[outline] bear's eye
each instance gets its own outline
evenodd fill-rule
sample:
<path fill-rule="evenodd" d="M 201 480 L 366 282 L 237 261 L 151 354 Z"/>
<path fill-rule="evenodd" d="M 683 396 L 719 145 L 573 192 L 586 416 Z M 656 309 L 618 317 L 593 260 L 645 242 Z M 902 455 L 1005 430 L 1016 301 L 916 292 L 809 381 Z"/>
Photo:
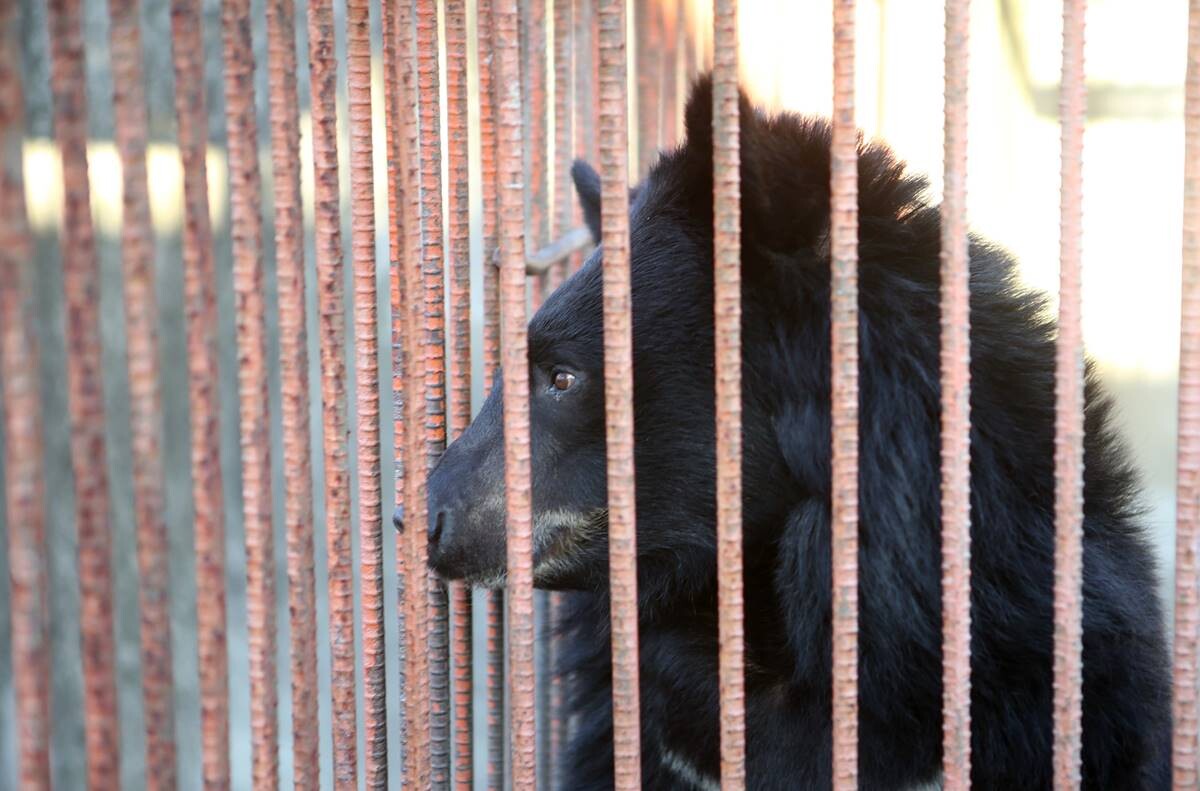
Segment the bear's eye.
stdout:
<path fill-rule="evenodd" d="M 574 383 L 576 379 L 575 375 L 564 371 L 556 371 L 553 376 L 553 387 L 560 392 L 568 390 Z"/>

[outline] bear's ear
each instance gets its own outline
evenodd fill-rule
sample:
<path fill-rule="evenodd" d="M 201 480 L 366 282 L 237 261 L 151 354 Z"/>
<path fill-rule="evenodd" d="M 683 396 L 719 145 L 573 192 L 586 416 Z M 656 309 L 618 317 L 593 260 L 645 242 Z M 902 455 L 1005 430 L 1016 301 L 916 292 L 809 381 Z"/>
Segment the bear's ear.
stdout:
<path fill-rule="evenodd" d="M 586 162 L 582 160 L 576 160 L 572 166 L 571 173 L 580 202 L 585 221 L 593 237 L 593 242 L 598 245 L 601 240 L 601 182 L 599 174 Z"/>

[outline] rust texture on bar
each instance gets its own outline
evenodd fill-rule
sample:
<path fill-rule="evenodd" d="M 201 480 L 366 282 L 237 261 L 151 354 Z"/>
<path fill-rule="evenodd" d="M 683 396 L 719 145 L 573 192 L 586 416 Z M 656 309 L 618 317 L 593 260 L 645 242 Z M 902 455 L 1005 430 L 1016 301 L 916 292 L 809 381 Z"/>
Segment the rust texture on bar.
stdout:
<path fill-rule="evenodd" d="M 364 763 L 365 782 L 368 788 L 384 788 L 387 782 L 386 688 L 383 609 L 383 574 L 379 423 L 380 415 L 379 389 L 372 147 L 370 14 L 367 0 L 352 0 L 347 4 L 350 137 L 355 321 L 357 330 L 354 344 L 357 375 L 357 438 L 361 568 L 365 746 Z"/>
<path fill-rule="evenodd" d="M 168 542 L 164 498 L 165 484 L 161 454 L 163 424 L 159 378 L 158 306 L 155 288 L 155 250 L 148 189 L 146 160 L 147 116 L 138 0 L 110 0 L 110 55 L 113 74 L 115 136 L 122 163 L 123 205 L 121 239 L 127 348 L 133 486 L 139 583 L 142 694 L 146 747 L 146 781 L 150 789 L 175 789 L 176 769 L 172 660 L 170 637 Z"/>
<path fill-rule="evenodd" d="M 596 16 L 592 0 L 572 0 L 574 33 L 574 81 L 575 85 L 574 104 L 574 115 L 573 156 L 580 156 L 595 162 L 596 140 L 596 110 L 598 106 L 594 68 L 595 63 L 594 36 Z"/>
<path fill-rule="evenodd" d="M 252 773 L 254 788 L 275 788 L 278 784 L 278 730 L 277 725 L 275 579 L 271 479 L 265 307 L 263 290 L 261 188 L 257 146 L 258 132 L 255 114 L 254 64 L 249 0 L 222 0 L 225 97 L 230 176 L 234 290 L 236 297 L 236 316 L 243 513 L 246 549 L 246 586 L 252 744 Z"/>
<path fill-rule="evenodd" d="M 382 6 L 384 72 L 390 88 L 383 93 L 385 97 L 389 227 L 389 290 L 391 359 L 392 363 L 393 451 L 395 474 L 393 489 L 398 514 L 403 514 L 406 479 L 405 472 L 406 424 L 405 365 L 403 344 L 404 332 L 403 292 L 405 287 L 401 262 L 405 260 L 404 224 L 407 216 L 404 203 L 405 190 L 402 182 L 403 162 L 406 150 L 402 142 L 404 125 L 400 91 L 401 84 L 401 68 L 398 56 L 399 34 L 397 4 L 384 2 Z M 402 707 L 407 706 L 407 618 L 402 605 L 397 614 L 400 637 L 397 648 L 399 669 L 396 680 Z M 396 548 L 397 594 L 401 602 L 406 601 L 405 571 L 405 538 L 399 535 Z M 401 716 L 397 722 L 400 738 L 400 752 L 393 760 L 399 764 L 402 776 L 409 756 L 405 716 Z"/>
<path fill-rule="evenodd" d="M 493 7 L 492 48 L 497 138 L 496 147 L 501 267 L 499 273 L 505 453 L 505 490 L 507 525 L 507 582 L 506 591 L 508 644 L 512 783 L 515 788 L 534 789 L 536 785 L 535 689 L 532 566 L 531 474 L 526 316 L 523 143 L 517 0 L 495 0 Z"/>
<path fill-rule="evenodd" d="M 615 789 L 638 789 L 641 783 L 636 554 L 636 512 L 633 451 L 633 387 L 629 209 L 626 32 L 624 0 L 601 0 L 599 7 L 600 25 L 600 171 L 602 180 L 604 377 L 605 385 L 612 654 L 612 676 Z"/>
<path fill-rule="evenodd" d="M 483 317 L 482 340 L 483 384 L 486 392 L 492 387 L 499 364 L 499 321 L 498 266 L 490 266 L 489 261 L 499 264 L 498 231 L 498 190 L 496 112 L 493 47 L 492 42 L 492 0 L 477 0 L 479 119 L 483 260 Z M 486 661 L 487 781 L 489 788 L 499 788 L 503 784 L 504 760 L 504 604 L 502 591 L 489 590 L 485 593 Z"/>
<path fill-rule="evenodd" d="M 183 165 L 185 216 L 183 255 L 188 356 L 190 429 L 197 591 L 197 611 L 204 785 L 209 789 L 229 786 L 228 698 L 223 500 L 219 450 L 217 317 L 214 266 L 207 186 L 207 112 L 204 89 L 204 57 L 200 3 L 195 0 L 172 0 L 171 10 L 176 110 L 181 161 Z"/>
<path fill-rule="evenodd" d="M 296 82 L 296 64 L 294 0 L 268 0 L 266 7 L 268 43 L 269 87 L 276 269 L 278 278 L 283 442 L 288 589 L 290 620 L 290 662 L 292 705 L 293 777 L 296 788 L 315 789 L 319 781 L 319 762 L 313 511 L 309 410 L 308 365 L 305 308 L 304 241 L 299 148 L 299 116 Z"/>
<path fill-rule="evenodd" d="M 84 682 L 84 712 L 89 788 L 114 788 L 119 779 L 119 746 L 117 729 L 111 726 L 117 715 L 114 663 L 110 535 L 107 469 L 105 463 L 105 423 L 99 317 L 99 275 L 90 205 L 87 151 L 87 117 L 86 72 L 80 0 L 53 0 L 49 5 L 51 72 L 55 135 L 62 155 L 64 202 L 62 250 L 65 299 L 68 394 L 71 435 L 71 456 L 75 487 L 75 524 L 78 537 L 80 604 Z"/>
<path fill-rule="evenodd" d="M 468 71 L 466 0 L 446 0 L 445 21 L 448 185 L 447 198 L 449 205 L 448 219 L 449 301 L 451 332 L 446 364 L 448 429 L 454 437 L 461 433 L 471 420 L 470 282 L 470 205 L 468 163 L 469 159 L 467 75 Z M 451 647 L 453 668 L 454 752 L 453 786 L 459 789 L 471 789 L 473 782 L 472 723 L 472 593 L 469 585 L 458 581 L 451 585 Z"/>
<path fill-rule="evenodd" d="M 970 418 L 969 323 L 969 267 L 966 207 L 968 30 L 969 0 L 947 0 L 945 12 L 945 48 L 944 195 L 941 211 L 941 463 L 943 642 L 943 777 L 946 790 L 966 791 L 970 785 L 970 498 L 969 453 Z"/>
<path fill-rule="evenodd" d="M 442 171 L 440 113 L 438 3 L 434 0 L 416 0 L 416 40 L 419 118 L 420 202 L 420 290 L 413 292 L 414 321 L 419 321 L 421 352 L 424 359 L 423 380 L 413 380 L 420 388 L 425 455 L 420 466 L 413 468 L 416 488 L 409 510 L 410 531 L 414 539 L 420 534 L 420 544 L 414 543 L 413 572 L 427 577 L 430 614 L 429 638 L 424 647 L 428 654 L 430 717 L 430 759 L 431 783 L 440 789 L 450 782 L 450 706 L 448 608 L 446 585 L 427 570 L 427 520 L 425 478 L 442 454 L 446 441 L 444 311 Z M 420 303 L 414 298 L 418 293 L 422 295 Z"/>
<path fill-rule="evenodd" d="M 525 178 L 528 207 L 527 240 L 534 247 L 545 244 L 549 239 L 550 218 L 549 209 L 547 102 L 547 49 L 546 0 L 521 0 L 522 45 L 522 107 L 526 115 L 524 141 L 528 155 Z"/>
<path fill-rule="evenodd" d="M 831 224 L 832 462 L 833 696 L 833 754 L 834 788 L 843 791 L 857 787 L 858 712 L 857 695 L 858 645 L 858 304 L 857 263 L 857 130 L 855 124 L 854 90 L 855 0 L 834 0 L 834 79 L 831 166 Z M 720 57 L 720 45 L 714 51 Z"/>
<path fill-rule="evenodd" d="M 1189 30 L 1186 80 L 1183 261 L 1179 390 L 1178 457 L 1174 671 L 1174 725 L 1173 772 L 1175 788 L 1195 788 L 1200 780 L 1200 768 L 1197 764 L 1199 706 L 1197 654 L 1200 647 L 1200 482 L 1200 0 L 1191 0 L 1189 7 Z"/>
<path fill-rule="evenodd" d="M 416 518 L 425 511 L 424 471 L 427 463 L 425 389 L 426 364 L 423 333 L 424 313 L 422 253 L 421 156 L 419 134 L 417 18 L 414 0 L 401 0 L 396 17 L 400 102 L 400 117 L 403 123 L 399 144 L 404 192 L 401 198 L 404 248 L 399 264 L 396 313 L 403 361 L 404 415 L 403 490 L 404 515 L 403 560 L 405 647 L 405 714 L 406 784 L 419 789 L 431 786 L 430 686 L 430 580 L 426 566 L 427 548 L 426 520 Z"/>
<path fill-rule="evenodd" d="M 678 108 L 679 94 L 677 82 L 678 69 L 679 31 L 680 0 L 664 0 L 661 7 L 663 36 L 661 74 L 661 99 L 659 107 L 660 126 L 660 146 L 666 147 L 674 146 L 677 142 L 679 125 Z"/>
<path fill-rule="evenodd" d="M 556 239 L 562 236 L 572 227 L 576 205 L 571 175 L 573 144 L 574 33 L 573 0 L 553 0 L 553 70 L 555 91 L 554 114 L 554 182 L 553 191 L 555 210 L 551 217 L 551 236 Z M 558 658 L 561 651 L 561 638 L 557 633 L 563 604 L 561 593 L 550 593 L 548 630 L 549 636 L 547 662 L 549 676 L 545 681 L 548 685 L 548 733 L 546 741 L 549 772 L 547 779 L 550 789 L 562 788 L 562 759 L 567 741 L 563 680 L 558 671 Z M 566 278 L 571 262 L 565 257 L 560 266 L 550 266 L 546 285 L 552 292 Z M 585 232 L 584 244 L 591 243 L 590 232 Z"/>
<path fill-rule="evenodd" d="M 1063 11 L 1063 54 L 1060 100 L 1061 143 L 1060 295 L 1056 371 L 1055 486 L 1054 674 L 1054 785 L 1060 791 L 1080 787 L 1082 669 L 1082 564 L 1084 381 L 1081 311 L 1082 158 L 1086 102 L 1084 67 L 1084 38 L 1085 0 L 1065 0 Z"/>
<path fill-rule="evenodd" d="M 638 37 L 634 44 L 637 67 L 636 81 L 638 90 L 637 110 L 638 118 L 638 127 L 636 143 L 638 175 L 645 176 L 657 153 L 660 143 L 660 98 L 661 86 L 660 71 L 663 59 L 662 23 L 660 3 L 655 0 L 635 0 L 635 18 Z"/>
<path fill-rule="evenodd" d="M 337 64 L 335 59 L 333 3 L 317 1 L 308 6 L 309 62 L 312 91 L 312 139 L 313 149 L 318 320 L 325 471 L 326 538 L 328 554 L 328 569 L 334 781 L 336 788 L 357 788 L 357 751 L 352 548 L 350 498 L 351 475 L 348 450 L 350 428 L 347 402 L 345 354 L 346 330 L 344 280 L 340 219 L 337 138 Z"/>
<path fill-rule="evenodd" d="M 388 767 L 387 756 L 386 693 L 383 592 L 382 500 L 380 472 L 380 418 L 375 251 L 375 218 L 372 133 L 370 12 L 368 0 L 348 0 L 346 8 L 348 89 L 350 132 L 350 167 L 355 334 L 353 343 L 357 385 L 357 477 L 359 500 L 360 582 L 361 588 L 364 752 L 363 767 L 366 788 L 386 788 Z"/>
<path fill-rule="evenodd" d="M 741 292 L 740 127 L 737 43 L 737 0 L 718 0 L 714 8 L 714 34 L 717 52 L 713 72 L 714 325 L 717 486 L 717 537 L 721 782 L 724 790 L 745 788 L 745 703 L 741 451 Z"/>
<path fill-rule="evenodd" d="M 17 729 L 18 784 L 23 790 L 46 791 L 51 787 L 49 749 L 51 724 L 48 601 L 45 536 L 46 525 L 41 402 L 38 385 L 39 353 L 34 320 L 34 264 L 26 211 L 22 165 L 24 109 L 17 34 L 17 4 L 5 3 L 0 9 L 0 389 L 3 411 L 6 522 L 9 556 L 12 665 Z"/>

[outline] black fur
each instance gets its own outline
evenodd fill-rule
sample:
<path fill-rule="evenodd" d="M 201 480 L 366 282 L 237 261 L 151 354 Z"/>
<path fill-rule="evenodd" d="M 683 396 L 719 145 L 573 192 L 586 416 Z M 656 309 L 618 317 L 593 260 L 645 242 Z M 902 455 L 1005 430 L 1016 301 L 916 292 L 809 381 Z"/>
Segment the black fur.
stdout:
<path fill-rule="evenodd" d="M 823 120 L 758 114 L 742 100 L 745 587 L 749 788 L 820 789 L 830 786 L 830 540 L 829 127 Z M 859 162 L 860 230 L 860 782 L 863 789 L 902 788 L 937 778 L 941 757 L 941 636 L 939 506 L 939 214 L 924 198 L 925 185 L 881 146 L 862 144 Z M 664 155 L 631 199 L 643 770 L 647 789 L 691 788 L 668 764 L 666 750 L 712 779 L 718 772 L 712 303 L 711 87 L 702 80 L 688 105 L 686 145 Z M 995 246 L 971 239 L 972 569 L 972 781 L 980 789 L 1049 789 L 1051 777 L 1054 327 L 1041 297 L 1018 289 L 1012 260 Z M 1109 424 L 1109 403 L 1088 375 L 1085 448 L 1083 780 L 1092 789 L 1166 788 L 1169 768 L 1170 698 L 1163 619 L 1156 593 L 1156 569 L 1138 517 L 1136 478 Z M 540 309 L 530 325 L 535 509 L 602 506 L 604 479 L 600 251 Z M 537 582 L 572 591 L 562 629 L 572 730 L 565 787 L 577 791 L 612 787 L 611 704 L 606 541 L 603 535 L 572 547 L 571 563 Z M 458 452 L 452 447 L 431 481 L 431 507 L 438 513 L 477 486 L 464 470 L 498 431 L 499 387 Z M 579 392 L 547 401 L 545 378 L 561 366 L 579 372 Z M 574 169 L 586 216 L 598 232 L 595 173 L 581 164 Z M 452 577 L 469 551 L 454 554 L 446 537 L 433 565 Z M 554 554 L 549 538 L 539 542 L 539 558 Z"/>

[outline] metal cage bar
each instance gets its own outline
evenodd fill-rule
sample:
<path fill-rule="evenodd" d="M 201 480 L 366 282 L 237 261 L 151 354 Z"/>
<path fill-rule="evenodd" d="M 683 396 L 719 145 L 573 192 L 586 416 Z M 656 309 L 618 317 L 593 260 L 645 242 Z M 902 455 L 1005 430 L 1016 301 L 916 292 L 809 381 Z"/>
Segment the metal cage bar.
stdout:
<path fill-rule="evenodd" d="M 268 100 L 271 144 L 276 276 L 279 290 L 279 311 L 282 449 L 286 474 L 284 479 L 289 619 L 293 782 L 297 788 L 314 789 L 319 783 L 318 696 L 315 601 L 313 484 L 310 439 L 307 333 L 306 327 L 304 225 L 301 196 L 299 111 L 296 82 L 297 64 L 294 0 L 268 0 L 266 7 L 268 50 Z"/>
<path fill-rule="evenodd" d="M 1180 347 L 1175 601 L 1173 778 L 1175 788 L 1193 788 L 1200 782 L 1200 769 L 1197 765 L 1199 704 L 1197 654 L 1200 647 L 1200 487 L 1200 0 L 1192 0 L 1189 5 L 1185 122 L 1184 211 L 1183 217 L 1181 335 Z"/>
<path fill-rule="evenodd" d="M 856 787 L 858 772 L 858 489 L 859 411 L 858 372 L 858 224 L 857 133 L 854 90 L 855 0 L 834 0 L 834 81 L 831 162 L 831 223 L 832 463 L 833 693 L 833 756 L 834 788 L 843 791 Z"/>
<path fill-rule="evenodd" d="M 449 282 L 450 341 L 447 347 L 446 382 L 446 408 L 448 419 L 448 440 L 458 437 L 471 420 L 470 275 L 470 206 L 469 183 L 467 12 L 465 0 L 447 0 L 445 7 L 446 97 L 448 178 L 447 199 L 449 206 L 447 231 Z M 471 789 L 473 782 L 472 620 L 473 608 L 471 587 L 462 581 L 450 584 L 451 610 L 451 647 L 453 675 L 454 788 Z"/>
<path fill-rule="evenodd" d="M 338 789 L 357 788 L 356 661 L 354 647 L 353 559 L 352 554 L 350 492 L 352 477 L 349 461 L 350 424 L 345 361 L 346 325 L 337 139 L 337 63 L 334 57 L 334 22 L 332 1 L 318 0 L 308 5 L 309 66 L 312 97 L 312 128 L 316 278 L 324 464 L 325 522 L 328 580 L 334 783 Z"/>
<path fill-rule="evenodd" d="M 1082 543 L 1083 499 L 1084 368 L 1081 313 L 1082 151 L 1086 106 L 1084 63 L 1084 34 L 1085 0 L 1065 0 L 1063 10 L 1062 88 L 1060 98 L 1062 185 L 1061 189 L 1060 280 L 1057 352 L 1056 356 L 1055 485 L 1054 668 L 1054 736 L 1053 759 L 1055 788 L 1063 791 L 1080 786 L 1082 667 Z"/>
<path fill-rule="evenodd" d="M 222 9 L 225 102 L 232 208 L 233 277 L 237 311 L 236 320 L 243 514 L 246 550 L 248 650 L 250 669 L 250 697 L 252 744 L 252 776 L 255 789 L 274 789 L 278 782 L 278 728 L 277 724 L 275 582 L 269 426 L 265 303 L 263 284 L 261 192 L 254 82 L 255 63 L 252 47 L 248 0 L 223 0 Z"/>
<path fill-rule="evenodd" d="M 357 478 L 359 501 L 359 570 L 362 646 L 361 664 L 364 696 L 363 726 L 364 734 L 363 772 L 366 788 L 386 788 L 388 770 L 383 565 L 379 371 L 378 364 L 378 321 L 375 252 L 376 247 L 372 126 L 371 53 L 371 16 L 369 0 L 348 0 L 346 8 L 351 205 L 354 283 L 353 308 L 355 319 L 354 345 L 357 390 L 356 401 Z"/>
<path fill-rule="evenodd" d="M 734 791 L 745 788 L 746 779 L 742 514 L 741 345 L 741 227 L 740 120 L 737 43 L 737 0 L 718 0 L 714 7 L 713 130 L 713 163 L 714 317 L 717 490 L 717 548 L 721 765 L 721 788 Z"/>
<path fill-rule="evenodd" d="M 154 236 L 152 227 L 146 161 L 148 115 L 145 96 L 141 29 L 138 0 L 109 0 L 110 56 L 113 73 L 114 132 L 122 164 L 123 223 L 121 232 L 128 367 L 130 421 L 139 584 L 142 696 L 146 757 L 146 782 L 150 789 L 174 789 L 177 785 L 172 660 L 170 635 L 168 539 L 165 512 L 165 477 L 161 462 L 163 423 L 159 377 L 158 304 L 156 292 Z"/>
<path fill-rule="evenodd" d="M 944 195 L 941 210 L 941 463 L 943 642 L 943 772 L 945 788 L 966 790 L 970 787 L 970 399 L 970 366 L 969 270 L 966 201 L 969 0 L 947 0 L 945 11 Z"/>
<path fill-rule="evenodd" d="M 629 215 L 629 180 L 626 21 L 624 0 L 599 0 L 600 78 L 598 86 L 600 106 L 599 142 L 601 182 L 604 373 L 605 392 L 612 659 L 613 732 L 616 789 L 640 789 L 641 778 L 636 549 L 636 518 L 633 457 L 633 379 Z"/>
<path fill-rule="evenodd" d="M 21 788 L 48 791 L 51 787 L 50 754 L 51 719 L 46 521 L 42 409 L 38 384 L 40 356 L 34 317 L 33 247 L 26 210 L 22 158 L 24 127 L 24 97 L 18 60 L 16 3 L 7 3 L 0 7 L 0 392 L 3 408 L 5 491 L 4 495 L 8 550 L 13 679 L 17 733 L 18 784 Z"/>
<path fill-rule="evenodd" d="M 195 0 L 172 0 L 171 9 L 176 111 L 180 152 L 184 175 L 185 226 L 184 231 L 185 317 L 187 326 L 190 428 L 196 567 L 198 639 L 202 726 L 203 776 L 206 787 L 225 787 L 229 782 L 228 691 L 223 499 L 222 478 L 219 467 L 217 315 L 215 293 L 215 274 L 207 180 L 207 109 L 204 92 L 204 63 L 200 3 Z"/>

